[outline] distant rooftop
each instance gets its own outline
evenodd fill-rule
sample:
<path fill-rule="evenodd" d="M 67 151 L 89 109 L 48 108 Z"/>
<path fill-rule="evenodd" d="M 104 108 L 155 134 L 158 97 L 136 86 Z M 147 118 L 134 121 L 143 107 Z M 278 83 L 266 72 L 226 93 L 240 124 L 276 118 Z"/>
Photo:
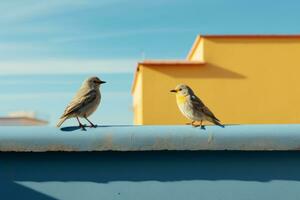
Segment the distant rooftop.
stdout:
<path fill-rule="evenodd" d="M 44 125 L 48 124 L 48 122 L 44 120 L 34 118 L 24 117 L 0 117 L 0 126 L 31 126 L 40 125 Z"/>
<path fill-rule="evenodd" d="M 0 126 L 27 126 L 40 125 L 44 125 L 48 124 L 48 121 L 41 119 L 38 118 L 36 112 L 30 111 L 15 111 L 17 112 L 12 112 L 7 115 L 9 116 L 0 117 Z"/>
<path fill-rule="evenodd" d="M 16 112 L 12 112 L 8 113 L 8 116 L 11 117 L 23 117 L 34 118 L 36 117 L 36 113 L 32 111 L 14 111 Z"/>

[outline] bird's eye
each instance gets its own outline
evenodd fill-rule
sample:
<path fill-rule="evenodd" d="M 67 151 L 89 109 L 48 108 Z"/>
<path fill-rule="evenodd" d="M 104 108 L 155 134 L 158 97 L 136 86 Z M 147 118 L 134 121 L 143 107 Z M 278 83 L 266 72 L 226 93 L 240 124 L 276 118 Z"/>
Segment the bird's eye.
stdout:
<path fill-rule="evenodd" d="M 182 91 L 182 88 L 180 88 L 179 91 Z"/>

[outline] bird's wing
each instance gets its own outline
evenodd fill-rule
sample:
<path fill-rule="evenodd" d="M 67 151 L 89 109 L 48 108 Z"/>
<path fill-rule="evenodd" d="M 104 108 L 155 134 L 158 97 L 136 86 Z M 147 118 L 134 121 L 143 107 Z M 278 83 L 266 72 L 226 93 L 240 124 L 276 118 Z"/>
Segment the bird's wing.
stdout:
<path fill-rule="evenodd" d="M 198 110 L 202 112 L 206 115 L 215 120 L 220 121 L 210 110 L 196 95 L 192 95 L 191 98 L 191 102 L 193 106 L 196 110 Z"/>
<path fill-rule="evenodd" d="M 71 114 L 77 111 L 86 105 L 92 102 L 96 99 L 97 95 L 97 92 L 95 90 L 91 90 L 81 95 L 76 95 L 75 97 L 66 108 L 64 112 L 64 113 L 61 118 Z"/>

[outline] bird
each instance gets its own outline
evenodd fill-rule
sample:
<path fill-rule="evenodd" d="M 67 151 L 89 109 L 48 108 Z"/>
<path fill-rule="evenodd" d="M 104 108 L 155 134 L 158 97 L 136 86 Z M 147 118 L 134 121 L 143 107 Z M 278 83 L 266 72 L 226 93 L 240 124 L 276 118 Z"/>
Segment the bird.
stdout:
<path fill-rule="evenodd" d="M 188 86 L 184 84 L 178 84 L 175 89 L 170 90 L 170 92 L 176 93 L 176 99 L 177 105 L 182 114 L 187 118 L 193 121 L 190 124 L 195 127 L 201 126 L 201 129 L 205 129 L 204 124 L 203 126 L 203 121 L 208 121 L 212 123 L 221 127 L 225 127 L 222 125 L 220 121 L 209 109 L 200 99 L 200 98 L 196 96 L 192 89 Z M 200 125 L 196 124 L 196 122 L 200 122 Z"/>
<path fill-rule="evenodd" d="M 76 118 L 78 122 L 81 129 L 84 129 L 84 125 L 80 122 L 79 118 L 85 118 L 89 123 L 91 128 L 92 127 L 96 127 L 88 118 L 90 115 L 94 113 L 99 105 L 101 100 L 100 85 L 106 83 L 106 82 L 101 80 L 97 77 L 93 77 L 87 78 L 82 84 L 80 88 L 69 104 L 67 106 L 63 114 L 60 118 L 57 124 L 57 127 L 60 127 L 64 122 L 66 120 L 70 118 Z"/>

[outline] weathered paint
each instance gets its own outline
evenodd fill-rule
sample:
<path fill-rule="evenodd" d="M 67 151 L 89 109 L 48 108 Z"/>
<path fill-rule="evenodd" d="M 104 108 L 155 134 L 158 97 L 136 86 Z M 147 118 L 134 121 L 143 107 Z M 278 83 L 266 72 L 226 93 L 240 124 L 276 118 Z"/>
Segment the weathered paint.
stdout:
<path fill-rule="evenodd" d="M 175 96 L 168 91 L 174 88 L 177 84 L 182 83 L 190 85 L 197 94 L 223 123 L 244 124 L 281 124 L 300 123 L 300 106 L 296 106 L 300 103 L 300 82 L 299 76 L 300 70 L 300 35 L 283 35 L 275 36 L 269 35 L 255 36 L 234 36 L 201 36 L 197 38 L 192 52 L 188 57 L 184 65 L 174 65 L 172 62 L 154 66 L 148 63 L 141 65 L 144 70 L 142 74 L 143 80 L 142 90 L 137 90 L 133 92 L 134 99 L 139 99 L 134 96 L 143 95 L 142 103 L 144 108 L 142 112 L 135 112 L 135 119 L 143 118 L 143 121 L 135 120 L 135 124 L 184 124 L 189 121 L 182 116 L 176 105 Z M 187 62 L 205 62 L 205 64 L 196 66 Z"/>
<path fill-rule="evenodd" d="M 266 150 L 300 150 L 300 125 L 229 125 L 224 128 L 216 126 L 206 126 L 205 130 L 188 126 L 100 126 L 96 128 L 86 128 L 86 132 L 74 127 L 67 127 L 60 129 L 52 127 L 0 127 L 0 151 L 32 152 L 55 151 L 146 151 L 169 150 L 241 150 L 245 151 Z"/>

